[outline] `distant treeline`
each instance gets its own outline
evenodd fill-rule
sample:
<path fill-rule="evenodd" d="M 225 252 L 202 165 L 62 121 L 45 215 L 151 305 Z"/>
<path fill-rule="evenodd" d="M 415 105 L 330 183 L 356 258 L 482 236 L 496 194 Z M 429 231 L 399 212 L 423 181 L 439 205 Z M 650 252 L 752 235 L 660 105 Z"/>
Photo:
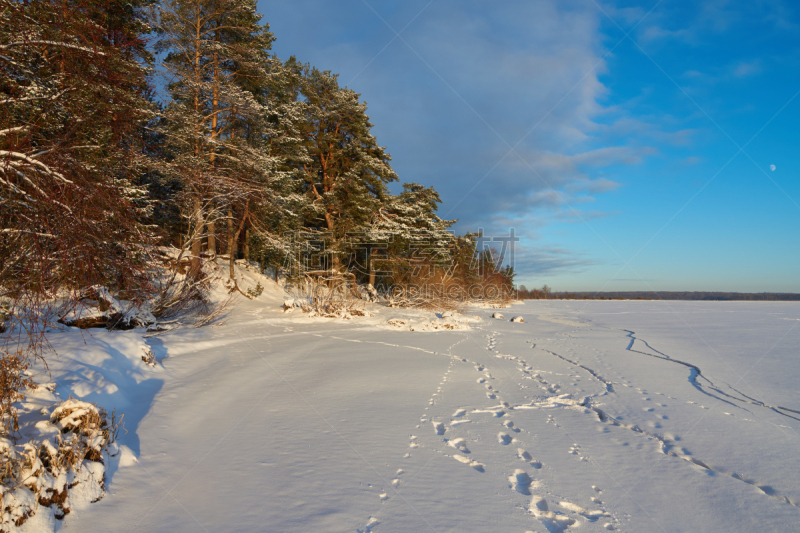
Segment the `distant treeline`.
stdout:
<path fill-rule="evenodd" d="M 555 291 L 545 285 L 540 289 L 528 290 L 524 285 L 519 287 L 518 294 L 518 299 L 573 299 L 596 300 L 654 300 L 715 301 L 800 301 L 800 294 L 794 293 L 749 293 L 727 292 L 705 292 L 674 291 L 666 292 L 642 291 L 585 292 Z"/>

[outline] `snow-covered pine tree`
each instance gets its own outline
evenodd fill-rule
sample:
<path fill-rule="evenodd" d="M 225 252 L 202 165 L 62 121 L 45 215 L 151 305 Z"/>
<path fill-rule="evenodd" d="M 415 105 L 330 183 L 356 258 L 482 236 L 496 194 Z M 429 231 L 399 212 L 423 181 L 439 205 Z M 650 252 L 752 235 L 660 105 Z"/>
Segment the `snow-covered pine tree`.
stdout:
<path fill-rule="evenodd" d="M 265 150 L 266 137 L 265 107 L 256 95 L 266 83 L 272 67 L 280 63 L 267 55 L 273 38 L 268 25 L 260 25 L 255 0 L 166 0 L 162 3 L 157 25 L 160 38 L 156 46 L 157 52 L 166 52 L 164 67 L 172 100 L 165 109 L 167 143 L 172 147 L 169 168 L 185 185 L 188 217 L 191 221 L 190 242 L 192 257 L 191 275 L 200 276 L 200 256 L 203 237 L 209 235 L 209 252 L 216 253 L 216 220 L 227 218 L 227 244 L 232 276 L 236 242 L 256 208 L 268 198 L 267 192 L 279 161 Z"/>
<path fill-rule="evenodd" d="M 303 166 L 311 162 L 301 134 L 301 127 L 304 122 L 304 103 L 298 100 L 302 76 L 302 66 L 292 57 L 282 65 L 276 58 L 272 58 L 268 77 L 265 84 L 257 90 L 256 95 L 265 110 L 264 141 L 264 150 L 278 162 L 267 189 L 270 201 L 261 203 L 252 213 L 250 220 L 252 253 L 264 263 L 274 267 L 276 276 L 288 258 L 296 256 L 297 237 L 302 230 L 304 221 L 309 217 L 311 207 L 309 196 L 304 193 Z"/>
<path fill-rule="evenodd" d="M 391 157 L 384 147 L 379 146 L 370 131 L 372 126 L 366 113 L 367 104 L 359 100 L 360 95 L 349 89 L 340 87 L 337 75 L 305 65 L 302 70 L 300 89 L 303 104 L 304 120 L 300 131 L 310 159 L 303 167 L 306 192 L 312 203 L 314 217 L 309 222 L 310 228 L 326 232 L 330 239 L 331 268 L 339 269 L 343 243 L 346 234 L 365 230 L 372 216 L 388 193 L 387 184 L 398 179 L 389 163 Z"/>
<path fill-rule="evenodd" d="M 147 208 L 142 191 L 134 185 L 141 158 L 136 141 L 137 131 L 152 113 L 146 98 L 148 54 L 141 36 L 148 31 L 141 11 L 144 0 L 69 0 L 26 2 L 0 0 L 0 257 L 0 297 L 20 298 L 27 294 L 50 295 L 63 288 L 75 289 L 99 282 L 135 290 L 141 246 L 150 239 L 148 229 L 139 223 L 138 216 Z"/>
<path fill-rule="evenodd" d="M 403 271 L 419 270 L 423 265 L 430 272 L 440 268 L 444 276 L 451 275 L 455 265 L 452 254 L 455 238 L 449 229 L 458 220 L 443 220 L 436 213 L 441 200 L 437 191 L 432 187 L 427 187 L 414 183 L 403 183 L 403 192 L 398 195 L 390 195 L 374 213 L 366 235 L 368 242 L 388 243 L 386 250 L 387 256 L 382 266 L 376 268 L 370 256 L 368 262 L 370 273 L 369 283 L 375 286 L 375 270 L 390 268 L 401 277 Z M 366 251 L 373 257 L 376 252 L 375 247 L 371 247 Z"/>

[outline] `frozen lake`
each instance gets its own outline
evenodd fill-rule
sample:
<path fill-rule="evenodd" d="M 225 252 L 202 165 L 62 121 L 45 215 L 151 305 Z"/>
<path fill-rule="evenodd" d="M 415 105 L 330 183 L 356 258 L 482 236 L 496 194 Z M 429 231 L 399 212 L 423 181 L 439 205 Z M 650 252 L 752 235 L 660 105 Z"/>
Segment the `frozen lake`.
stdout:
<path fill-rule="evenodd" d="M 175 332 L 148 341 L 164 359 L 155 371 L 133 365 L 122 356 L 105 357 L 91 353 L 123 353 L 142 339 L 132 332 L 95 334 L 76 360 L 66 356 L 52 365 L 54 380 L 74 394 L 126 413 L 125 453 L 110 465 L 109 494 L 99 502 L 66 516 L 62 531 L 468 532 L 559 532 L 563 531 L 702 532 L 799 531 L 800 519 L 800 304 L 774 302 L 531 301 L 502 310 L 505 320 L 489 318 L 494 310 L 470 310 L 481 318 L 464 331 L 404 332 L 381 324 L 405 313 L 383 308 L 374 319 L 325 321 L 282 315 L 251 303 L 237 308 L 225 326 Z M 513 315 L 523 315 L 526 323 L 510 323 Z"/>

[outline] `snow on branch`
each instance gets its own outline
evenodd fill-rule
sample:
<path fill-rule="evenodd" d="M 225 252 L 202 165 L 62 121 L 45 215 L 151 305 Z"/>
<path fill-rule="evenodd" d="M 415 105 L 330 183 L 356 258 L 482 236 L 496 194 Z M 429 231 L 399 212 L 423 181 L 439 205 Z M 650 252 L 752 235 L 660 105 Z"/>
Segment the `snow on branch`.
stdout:
<path fill-rule="evenodd" d="M 19 41 L 0 46 L 0 50 L 5 50 L 13 47 L 29 45 L 41 45 L 56 46 L 78 50 L 95 54 L 95 55 L 106 56 L 107 54 L 90 48 L 72 44 L 55 41 L 45 40 L 35 40 L 31 41 Z"/>

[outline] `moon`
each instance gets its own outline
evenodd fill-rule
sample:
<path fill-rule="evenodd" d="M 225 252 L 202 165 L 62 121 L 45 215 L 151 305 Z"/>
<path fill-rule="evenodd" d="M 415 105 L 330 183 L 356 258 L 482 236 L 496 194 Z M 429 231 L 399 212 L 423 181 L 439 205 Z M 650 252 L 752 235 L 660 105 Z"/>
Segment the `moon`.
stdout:
<path fill-rule="evenodd" d="M 772 164 L 769 166 L 770 170 L 774 172 L 776 169 L 776 165 Z"/>

